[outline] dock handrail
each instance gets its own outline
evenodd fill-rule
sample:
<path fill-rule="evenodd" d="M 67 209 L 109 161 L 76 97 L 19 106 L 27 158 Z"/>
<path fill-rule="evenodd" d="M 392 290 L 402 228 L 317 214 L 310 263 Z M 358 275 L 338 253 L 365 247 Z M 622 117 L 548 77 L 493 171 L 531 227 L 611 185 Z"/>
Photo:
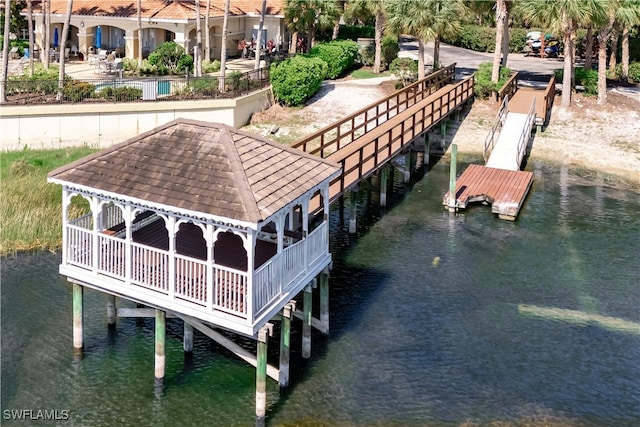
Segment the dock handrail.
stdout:
<path fill-rule="evenodd" d="M 485 163 L 488 159 L 490 153 L 494 146 L 496 141 L 495 134 L 498 128 L 504 124 L 505 119 L 508 108 L 508 103 L 509 97 L 508 95 L 504 97 L 493 124 L 491 130 L 485 139 L 484 145 L 483 156 Z"/>
<path fill-rule="evenodd" d="M 517 162 L 519 166 L 524 156 L 524 150 L 526 150 L 527 143 L 531 135 L 532 129 L 535 123 L 536 115 L 536 102 L 535 98 L 533 98 L 522 132 L 518 139 L 518 143 Z"/>
<path fill-rule="evenodd" d="M 508 97 L 512 98 L 516 91 L 518 86 L 518 80 L 517 82 L 518 72 L 516 71 L 511 73 L 513 74 L 497 92 L 498 100 L 503 99 L 508 96 Z"/>
<path fill-rule="evenodd" d="M 301 150 L 324 158 L 359 138 L 363 134 L 378 126 L 413 105 L 414 105 L 454 80 L 456 62 L 427 76 L 423 79 L 413 83 L 339 120 L 292 144 L 291 148 L 297 148 Z"/>
<path fill-rule="evenodd" d="M 555 97 L 555 85 L 556 79 L 553 74 L 545 90 L 544 100 L 545 102 L 545 107 L 543 121 L 543 125 L 546 125 Z"/>

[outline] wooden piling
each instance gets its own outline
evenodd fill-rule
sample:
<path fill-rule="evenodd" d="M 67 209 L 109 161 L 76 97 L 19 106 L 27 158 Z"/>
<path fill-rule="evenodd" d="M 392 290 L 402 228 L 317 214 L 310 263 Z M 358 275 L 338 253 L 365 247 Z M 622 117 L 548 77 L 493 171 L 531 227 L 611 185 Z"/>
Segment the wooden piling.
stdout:
<path fill-rule="evenodd" d="M 312 288 L 311 283 L 305 287 L 304 291 L 303 300 L 303 323 L 302 346 L 302 357 L 306 359 L 310 358 L 311 352 L 311 338 L 312 296 Z"/>
<path fill-rule="evenodd" d="M 323 335 L 329 335 L 329 277 L 328 272 L 324 272 L 320 274 L 320 321 L 323 327 L 321 331 Z"/>
<path fill-rule="evenodd" d="M 425 135 L 424 146 L 424 158 L 423 162 L 425 168 L 428 168 L 430 163 L 430 141 L 428 135 L 428 134 Z"/>
<path fill-rule="evenodd" d="M 411 152 L 410 150 L 404 155 L 405 163 L 404 174 L 403 179 L 404 177 L 404 183 L 408 183 L 410 182 L 411 172 L 412 160 L 411 162 L 412 155 L 411 157 Z"/>
<path fill-rule="evenodd" d="M 189 353 L 193 352 L 193 335 L 194 333 L 192 325 L 186 322 L 184 322 L 183 344 L 183 348 L 184 352 Z"/>
<path fill-rule="evenodd" d="M 155 374 L 156 386 L 160 385 L 164 382 L 166 358 L 165 350 L 166 330 L 166 314 L 163 310 L 156 309 L 155 312 Z"/>
<path fill-rule="evenodd" d="M 266 409 L 267 401 L 266 390 L 267 368 L 267 344 L 269 333 L 269 328 L 263 328 L 258 332 L 257 353 L 256 378 L 256 417 L 258 421 L 263 421 L 266 416 Z"/>
<path fill-rule="evenodd" d="M 111 327 L 115 326 L 116 322 L 116 317 L 117 313 L 116 310 L 115 295 L 108 294 L 107 297 L 107 318 L 108 326 Z"/>
<path fill-rule="evenodd" d="M 380 207 L 387 207 L 387 200 L 388 178 L 388 168 L 384 165 L 380 170 Z"/>
<path fill-rule="evenodd" d="M 456 196 L 455 192 L 456 188 L 456 174 L 457 152 L 457 144 L 452 144 L 451 151 L 450 177 L 449 200 L 449 212 L 456 212 Z"/>
<path fill-rule="evenodd" d="M 290 357 L 290 341 L 291 319 L 293 308 L 292 304 L 286 304 L 283 309 L 283 315 L 281 328 L 280 345 L 279 379 L 279 384 L 281 388 L 288 387 L 289 383 Z"/>
<path fill-rule="evenodd" d="M 81 352 L 83 348 L 83 287 L 75 282 L 73 285 L 73 344 L 75 352 Z"/>
<path fill-rule="evenodd" d="M 349 230 L 349 234 L 355 234 L 357 230 L 357 193 L 355 189 L 350 192 L 350 207 Z"/>

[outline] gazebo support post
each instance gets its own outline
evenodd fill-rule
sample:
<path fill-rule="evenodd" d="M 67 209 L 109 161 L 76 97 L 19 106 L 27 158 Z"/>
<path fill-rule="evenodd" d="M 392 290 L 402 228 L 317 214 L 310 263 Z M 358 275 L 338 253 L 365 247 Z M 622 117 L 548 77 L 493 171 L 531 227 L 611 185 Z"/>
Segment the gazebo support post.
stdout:
<path fill-rule="evenodd" d="M 73 341 L 74 351 L 77 353 L 81 353 L 83 349 L 83 287 L 75 282 L 73 285 Z"/>

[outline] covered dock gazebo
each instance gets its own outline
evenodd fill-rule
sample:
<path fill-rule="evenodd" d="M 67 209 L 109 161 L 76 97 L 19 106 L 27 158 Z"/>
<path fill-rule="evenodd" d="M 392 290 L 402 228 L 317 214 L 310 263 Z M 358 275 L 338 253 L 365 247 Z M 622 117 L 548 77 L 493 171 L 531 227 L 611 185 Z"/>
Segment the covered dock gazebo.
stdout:
<path fill-rule="evenodd" d="M 134 138 L 57 169 L 49 174 L 49 182 L 62 185 L 63 198 L 62 205 L 63 247 L 60 273 L 74 283 L 74 346 L 82 349 L 81 291 L 77 299 L 75 290 L 87 287 L 128 299 L 200 324 L 218 327 L 254 338 L 299 293 L 331 264 L 328 227 L 329 182 L 340 173 L 340 167 L 328 161 L 222 124 L 177 119 Z"/>

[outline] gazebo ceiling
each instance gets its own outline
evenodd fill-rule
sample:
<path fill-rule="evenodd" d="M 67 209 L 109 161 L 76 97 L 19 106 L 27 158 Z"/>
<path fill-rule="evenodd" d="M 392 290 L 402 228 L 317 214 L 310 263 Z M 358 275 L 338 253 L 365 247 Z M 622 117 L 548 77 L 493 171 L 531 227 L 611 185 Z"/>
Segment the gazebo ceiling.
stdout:
<path fill-rule="evenodd" d="M 57 169 L 48 175 L 53 182 L 74 184 L 131 198 L 256 224 L 264 220 L 339 172 L 339 165 L 251 134 L 221 124 L 182 119 L 177 119 L 141 135 Z"/>

